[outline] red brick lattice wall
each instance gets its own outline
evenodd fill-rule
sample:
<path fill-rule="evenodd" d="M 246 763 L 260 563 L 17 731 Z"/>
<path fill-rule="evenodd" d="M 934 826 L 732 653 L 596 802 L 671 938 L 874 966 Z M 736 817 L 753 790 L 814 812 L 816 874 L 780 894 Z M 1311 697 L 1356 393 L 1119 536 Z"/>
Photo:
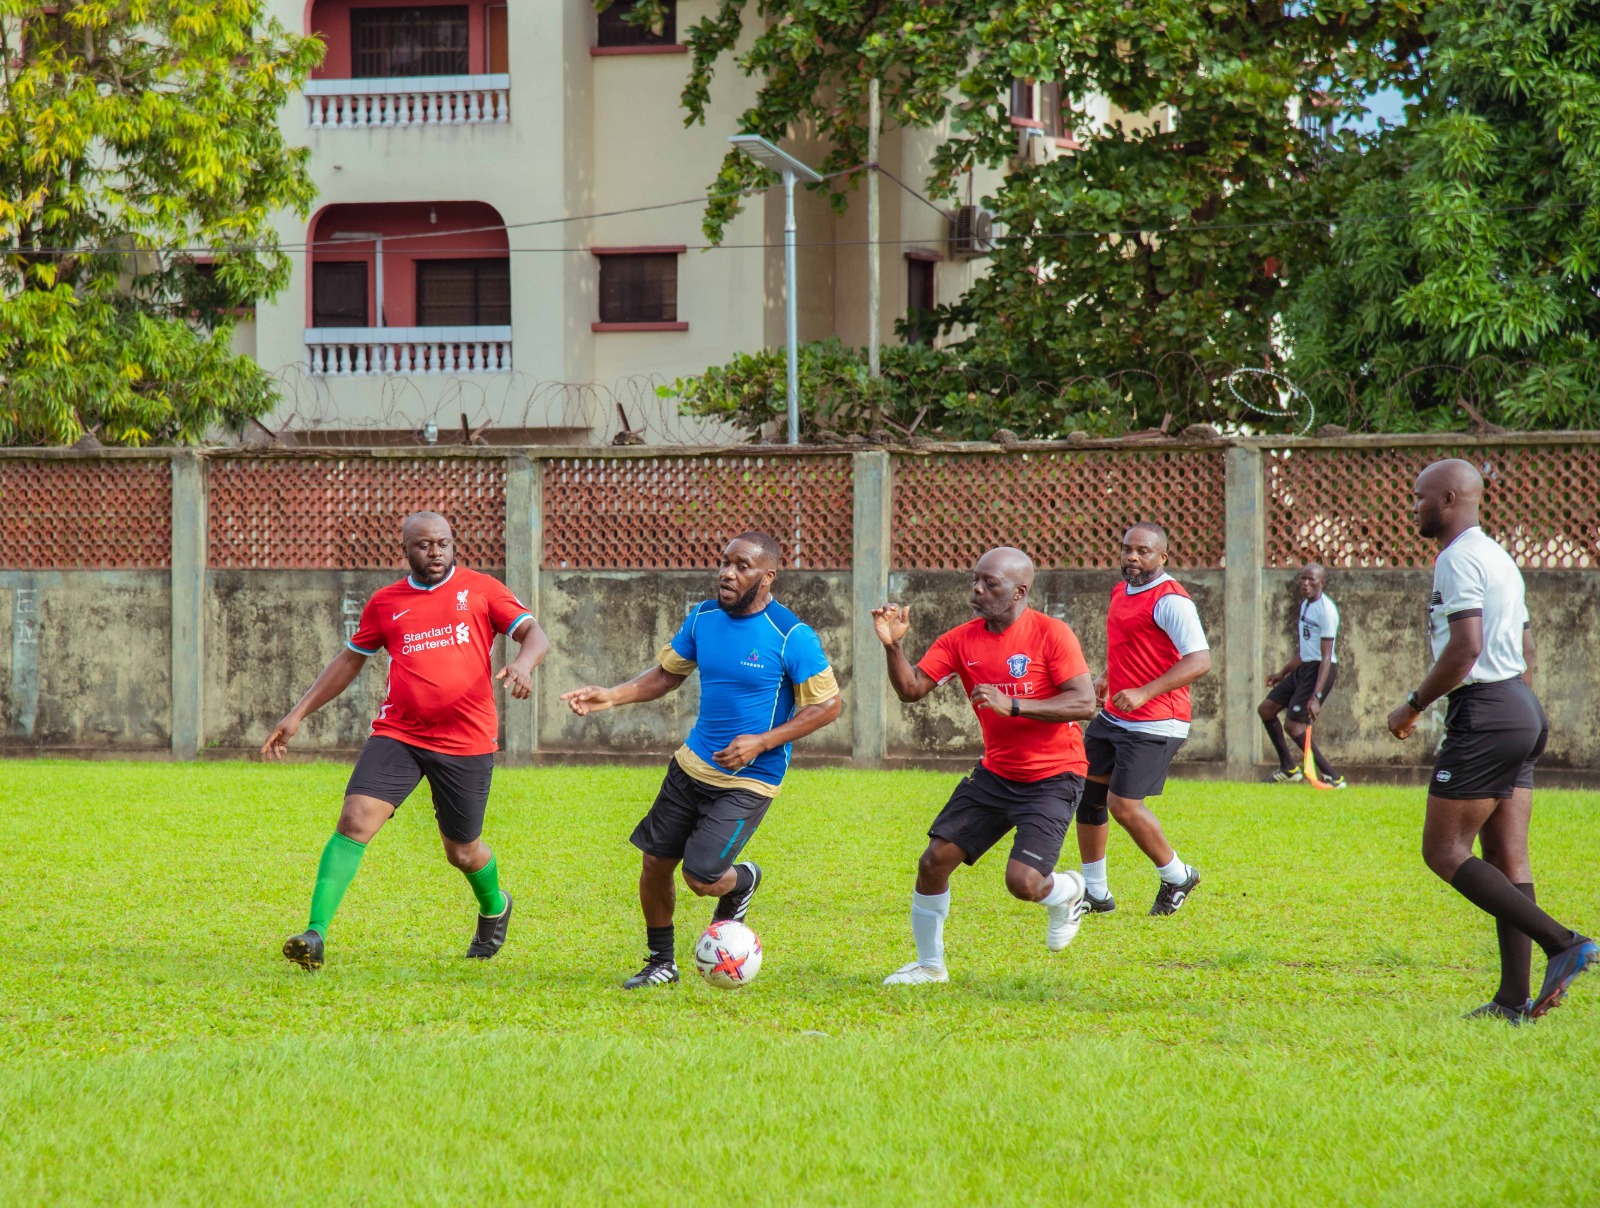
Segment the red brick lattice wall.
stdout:
<path fill-rule="evenodd" d="M 113 459 L 77 461 L 0 459 L 0 505 L 11 533 L 5 560 L 8 570 L 114 570 L 167 569 L 171 564 L 172 481 L 169 461 Z"/>
<path fill-rule="evenodd" d="M 1299 450 L 1268 450 L 1266 457 L 1266 560 L 1269 567 L 1296 567 L 1313 560 L 1335 567 L 1430 567 L 1437 551 L 1433 542 L 1418 535 L 1411 509 L 1413 484 L 1418 471 L 1434 460 L 1458 455 L 1483 469 L 1488 484 L 1481 516 L 1485 531 L 1503 543 L 1522 567 L 1533 569 L 1586 569 L 1600 564 L 1600 446 L 1534 446 L 1514 447 Z"/>
<path fill-rule="evenodd" d="M 415 511 L 436 510 L 454 526 L 459 560 L 474 568 L 505 566 L 505 464 L 497 459 L 418 458 L 280 459 L 217 459 L 208 464 L 209 566 L 219 569 L 404 569 L 399 532 L 404 518 Z"/>
<path fill-rule="evenodd" d="M 785 568 L 846 569 L 852 564 L 853 488 L 849 456 L 764 457 L 756 456 L 714 456 L 611 459 L 565 458 L 545 462 L 543 485 L 544 545 L 542 565 L 547 569 L 701 569 L 714 566 L 727 540 L 748 528 L 768 532 L 782 545 Z"/>
<path fill-rule="evenodd" d="M 1151 452 L 1087 451 L 1016 454 L 949 454 L 896 458 L 893 497 L 893 566 L 897 569 L 967 569 L 993 545 L 1013 545 L 1027 552 L 1041 568 L 1111 568 L 1119 565 L 1120 542 L 1128 526 L 1138 520 L 1156 520 L 1167 528 L 1174 567 L 1217 567 L 1224 553 L 1224 463 L 1221 451 Z"/>

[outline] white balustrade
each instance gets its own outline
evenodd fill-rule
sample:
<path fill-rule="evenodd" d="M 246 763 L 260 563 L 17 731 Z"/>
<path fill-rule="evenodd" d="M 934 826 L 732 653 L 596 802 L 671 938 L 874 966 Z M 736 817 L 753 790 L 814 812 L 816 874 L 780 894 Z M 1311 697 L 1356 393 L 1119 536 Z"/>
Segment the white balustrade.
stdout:
<path fill-rule="evenodd" d="M 375 129 L 429 125 L 506 124 L 509 120 L 510 74 L 492 74 L 374 79 L 324 79 L 307 81 L 303 87 L 307 108 L 307 123 L 310 129 Z"/>
<path fill-rule="evenodd" d="M 505 373 L 512 369 L 511 334 L 510 326 L 476 326 L 468 327 L 370 328 L 307 328 L 305 338 L 309 373 L 323 377 L 420 376 Z"/>

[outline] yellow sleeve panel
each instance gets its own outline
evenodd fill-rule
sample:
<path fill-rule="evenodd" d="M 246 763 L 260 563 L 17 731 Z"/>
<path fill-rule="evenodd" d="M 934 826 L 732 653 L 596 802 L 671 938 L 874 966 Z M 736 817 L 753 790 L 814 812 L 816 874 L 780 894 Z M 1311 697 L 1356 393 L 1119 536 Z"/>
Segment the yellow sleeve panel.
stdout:
<path fill-rule="evenodd" d="M 658 661 L 661 668 L 671 674 L 681 676 L 687 676 L 693 673 L 696 669 L 695 663 L 680 656 L 669 643 L 658 652 Z"/>
<path fill-rule="evenodd" d="M 795 685 L 795 703 L 796 709 L 823 703 L 839 695 L 840 691 L 834 672 L 831 667 L 806 680 Z"/>

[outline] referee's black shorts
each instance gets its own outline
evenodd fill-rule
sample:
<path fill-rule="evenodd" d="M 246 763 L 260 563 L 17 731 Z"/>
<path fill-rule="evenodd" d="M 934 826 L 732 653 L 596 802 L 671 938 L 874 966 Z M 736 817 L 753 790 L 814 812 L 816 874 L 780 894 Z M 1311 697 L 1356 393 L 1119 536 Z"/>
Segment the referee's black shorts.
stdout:
<path fill-rule="evenodd" d="M 1278 681 L 1265 698 L 1285 709 L 1291 721 L 1300 722 L 1307 720 L 1306 706 L 1314 692 L 1321 665 L 1321 660 L 1300 663 L 1291 674 Z M 1337 679 L 1338 668 L 1336 663 L 1330 666 L 1327 680 L 1318 699 L 1324 703 L 1333 690 Z"/>
<path fill-rule="evenodd" d="M 1430 796 L 1448 799 L 1508 799 L 1517 788 L 1532 788 L 1536 762 L 1545 749 L 1549 725 L 1538 698 L 1521 678 L 1497 682 L 1466 685 L 1449 694 L 1446 718 L 1446 733 L 1430 784 Z"/>
<path fill-rule="evenodd" d="M 380 734 L 366 740 L 346 788 L 346 796 L 362 795 L 386 802 L 398 808 L 425 777 L 430 785 L 437 824 L 442 835 L 455 842 L 470 843 L 481 836 L 494 765 L 494 754 L 450 755 L 418 747 Z"/>

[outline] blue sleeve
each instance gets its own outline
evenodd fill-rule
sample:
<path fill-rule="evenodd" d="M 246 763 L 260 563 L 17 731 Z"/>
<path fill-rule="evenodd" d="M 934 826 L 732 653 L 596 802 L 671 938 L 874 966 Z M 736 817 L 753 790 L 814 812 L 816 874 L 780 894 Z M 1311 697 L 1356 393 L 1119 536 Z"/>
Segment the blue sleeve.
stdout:
<path fill-rule="evenodd" d="M 783 660 L 785 672 L 793 684 L 800 685 L 831 668 L 815 630 L 806 625 L 800 625 L 790 633 L 785 646 Z"/>
<path fill-rule="evenodd" d="M 672 639 L 670 644 L 674 652 L 687 661 L 698 663 L 695 632 L 700 606 L 697 604 L 690 609 L 679 629 Z"/>

